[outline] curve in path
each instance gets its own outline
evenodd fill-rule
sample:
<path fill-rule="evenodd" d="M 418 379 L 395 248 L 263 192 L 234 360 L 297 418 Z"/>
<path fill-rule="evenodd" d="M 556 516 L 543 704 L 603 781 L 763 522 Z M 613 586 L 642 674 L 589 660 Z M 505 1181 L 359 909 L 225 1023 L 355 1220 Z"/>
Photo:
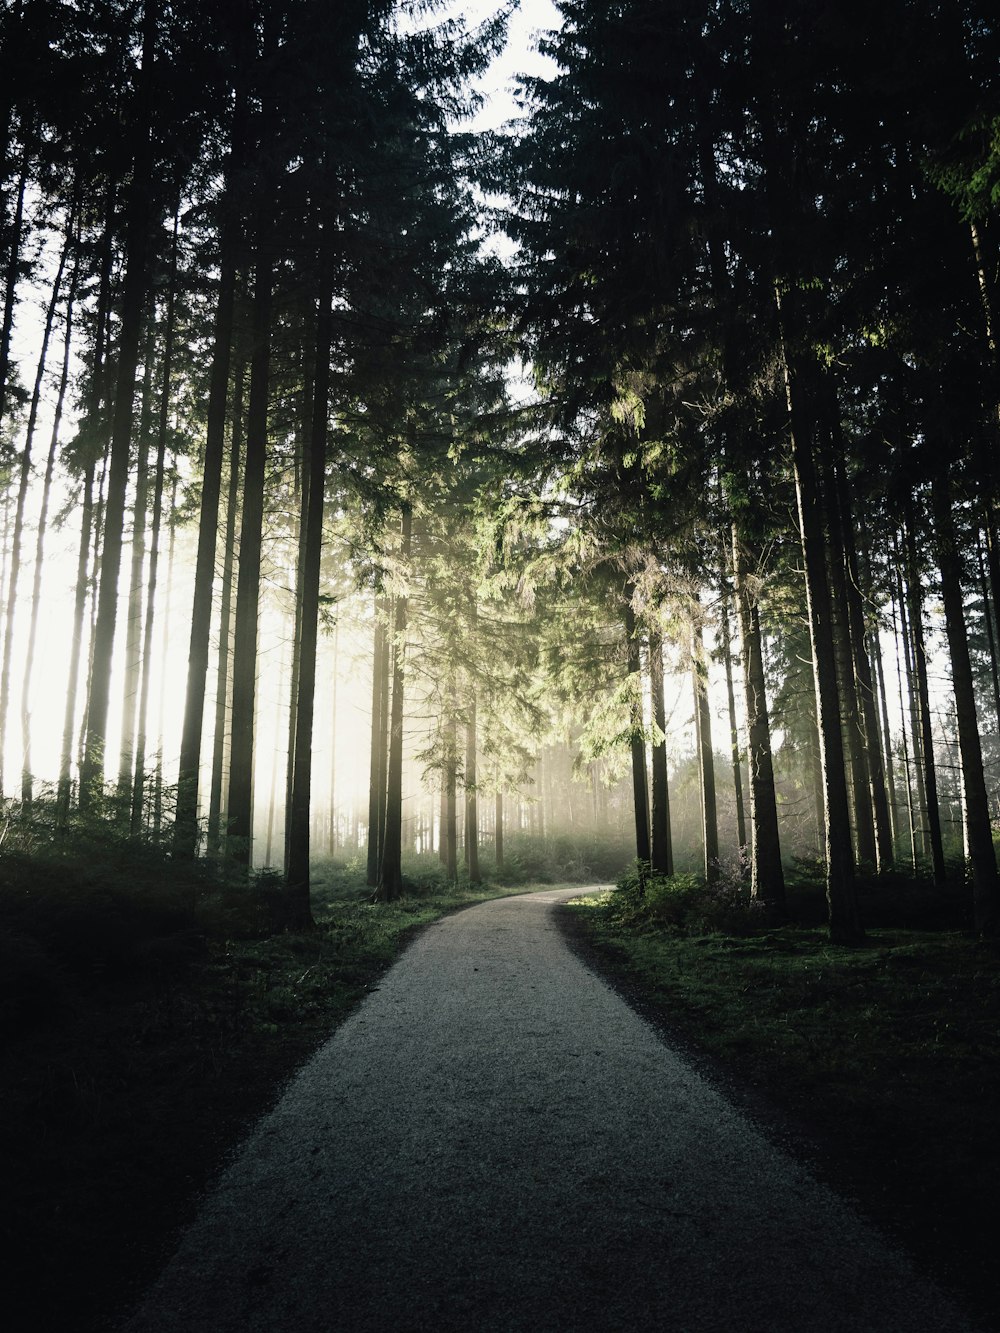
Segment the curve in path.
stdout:
<path fill-rule="evenodd" d="M 554 916 L 559 903 L 584 891 L 578 888 L 491 901 L 443 919 L 422 933 L 361 1005 L 292 1082 L 276 1109 L 260 1123 L 218 1183 L 168 1266 L 128 1326 L 128 1333 L 404 1333 L 409 1330 L 713 1330 L 743 1333 L 954 1333 L 971 1327 L 950 1303 L 844 1203 L 766 1139 L 566 946 Z"/>

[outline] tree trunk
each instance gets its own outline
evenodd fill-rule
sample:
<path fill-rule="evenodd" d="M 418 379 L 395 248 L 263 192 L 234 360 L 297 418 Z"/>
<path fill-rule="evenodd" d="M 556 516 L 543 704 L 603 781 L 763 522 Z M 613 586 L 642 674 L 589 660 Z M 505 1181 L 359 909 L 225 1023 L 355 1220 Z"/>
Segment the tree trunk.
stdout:
<path fill-rule="evenodd" d="M 786 348 L 785 355 L 785 379 L 791 448 L 805 576 L 816 698 L 816 709 L 823 796 L 829 925 L 832 942 L 846 944 L 859 943 L 863 936 L 856 894 L 847 789 L 834 652 L 831 597 L 826 572 L 826 554 L 811 438 L 812 428 L 805 394 Z"/>
<path fill-rule="evenodd" d="M 331 681 L 331 719 L 330 738 L 331 754 L 330 758 L 329 821 L 328 850 L 331 858 L 335 856 L 338 848 L 338 831 L 336 807 L 337 789 L 336 771 L 337 759 L 337 696 L 339 661 L 339 621 L 334 624 L 333 665 Z"/>
<path fill-rule="evenodd" d="M 11 232 L 11 242 L 5 276 L 6 280 L 4 307 L 0 332 L 0 425 L 5 417 L 11 339 L 19 274 L 26 189 L 35 138 L 33 131 L 27 131 L 23 145 L 14 217 Z"/>
<path fill-rule="evenodd" d="M 135 385 L 146 285 L 152 155 L 151 134 L 151 98 L 157 10 L 156 0 L 145 0 L 139 102 L 134 123 L 136 142 L 126 210 L 125 267 L 115 395 L 97 615 L 93 639 L 92 666 L 87 705 L 85 753 L 80 778 L 80 804 L 85 809 L 93 804 L 103 787 L 106 738 L 117 615 L 124 514 L 134 413 Z"/>
<path fill-rule="evenodd" d="M 498 872 L 502 872 L 504 868 L 504 807 L 503 792 L 498 788 L 495 794 L 494 823 L 495 827 L 495 865 Z"/>
<path fill-rule="evenodd" d="M 854 819 L 857 863 L 870 868 L 878 866 L 872 798 L 872 782 L 857 686 L 848 601 L 846 558 L 843 541 L 843 524 L 834 476 L 833 445 L 831 438 L 839 428 L 839 410 L 832 388 L 825 392 L 827 410 L 820 449 L 821 475 L 817 480 L 821 493 L 820 504 L 827 517 L 828 547 L 828 571 L 831 600 L 831 619 L 841 720 L 851 778 L 850 789 Z"/>
<path fill-rule="evenodd" d="M 227 167 L 219 262 L 219 284 L 214 326 L 212 367 L 210 374 L 197 553 L 196 558 L 184 714 L 181 740 L 174 840 L 176 852 L 193 857 L 198 841 L 197 814 L 206 687 L 209 663 L 213 595 L 226 417 L 235 322 L 237 253 L 241 227 L 239 212 L 235 201 L 237 177 L 244 161 L 247 129 L 247 99 L 243 62 L 238 55 L 232 138 Z M 259 234 L 269 226 L 266 205 L 258 210 L 258 267 L 254 308 L 254 359 L 258 376 L 268 373 L 269 348 L 257 345 L 262 334 L 269 344 L 270 292 L 270 262 L 262 255 L 260 242 L 269 243 L 270 238 Z M 266 430 L 266 384 L 262 406 L 259 382 L 254 431 Z M 255 438 L 254 450 L 267 447 Z M 238 40 L 251 40 L 249 32 Z"/>
<path fill-rule="evenodd" d="M 651 847 L 644 736 L 643 732 L 640 646 L 636 634 L 636 622 L 632 599 L 634 590 L 630 584 L 625 591 L 624 617 L 627 671 L 631 684 L 630 726 L 633 796 L 636 839 L 636 855 L 640 865 L 640 872 L 651 861 Z"/>
<path fill-rule="evenodd" d="M 383 599 L 376 597 L 373 661 L 368 833 L 367 856 L 367 884 L 373 888 L 378 884 L 384 826 L 386 762 L 388 740 L 387 687 L 389 670 L 388 637 L 384 619 L 385 611 Z"/>
<path fill-rule="evenodd" d="M 154 835 L 159 838 L 162 831 L 164 774 L 164 727 L 166 675 L 161 673 L 158 706 L 157 747 L 153 789 L 153 814 L 152 819 Z M 164 602 L 164 632 L 161 643 L 165 649 L 167 631 L 166 627 L 170 625 L 172 616 L 177 524 L 170 524 L 167 559 L 167 575 Z M 177 508 L 178 477 L 175 470 L 172 479 L 169 509 L 174 514 Z"/>
<path fill-rule="evenodd" d="M 912 757 L 912 773 L 910 817 L 915 856 L 929 856 L 931 848 L 930 838 L 931 808 L 927 795 L 927 774 L 932 773 L 931 783 L 935 790 L 933 749 L 925 754 L 920 719 L 920 690 L 914 634 L 915 627 L 910 624 L 909 601 L 903 578 L 903 561 L 894 535 L 893 550 L 896 567 L 896 598 L 898 606 L 902 661 L 905 668 L 907 703 L 903 712 L 903 728 L 909 732 L 908 740 L 909 752 Z M 912 788 L 916 790 L 915 805 L 912 798 Z M 918 816 L 926 821 L 918 824 Z M 911 776 L 908 768 L 908 783 Z"/>
<path fill-rule="evenodd" d="M 666 723 L 663 664 L 663 644 L 661 631 L 657 628 L 650 632 L 649 643 L 650 683 L 653 722 L 661 737 L 653 744 L 651 770 L 651 869 L 656 873 L 669 876 L 674 873 L 670 818 L 668 776 L 665 729 Z"/>
<path fill-rule="evenodd" d="M 855 515 L 840 452 L 834 463 L 834 482 L 837 492 L 841 539 L 845 563 L 845 588 L 854 677 L 861 714 L 862 734 L 868 770 L 877 870 L 883 871 L 891 867 L 894 860 L 892 826 L 887 790 L 886 770 L 882 750 L 876 697 L 867 641 L 868 636 L 861 590 L 861 575 L 856 538 Z"/>
<path fill-rule="evenodd" d="M 175 334 L 175 316 L 179 215 L 179 209 L 175 208 L 165 323 L 164 345 L 155 460 L 150 541 L 143 640 L 141 676 L 131 801 L 130 828 L 133 836 L 138 836 L 143 823 L 148 725 L 149 694 L 153 663 L 153 646 L 162 520 L 167 438 L 171 397 L 171 381 Z"/>
<path fill-rule="evenodd" d="M 315 361 L 313 380 L 313 409 L 306 462 L 308 468 L 306 522 L 301 560 L 300 631 L 293 777 L 288 825 L 288 858 L 284 916 L 286 928 L 300 930 L 314 927 L 310 901 L 310 839 L 311 770 L 326 465 L 331 341 L 331 291 L 325 284 L 320 294 L 316 328 Z"/>
<path fill-rule="evenodd" d="M 388 764 L 386 786 L 385 830 L 378 884 L 373 899 L 383 902 L 397 900 L 402 894 L 402 784 L 405 640 L 407 628 L 408 598 L 401 590 L 396 597 L 392 657 L 392 691 Z M 404 504 L 401 519 L 400 559 L 404 569 L 408 566 L 411 546 L 412 512 L 409 504 Z"/>
<path fill-rule="evenodd" d="M 901 737 L 906 795 L 906 808 L 910 850 L 910 862 L 913 875 L 917 874 L 917 843 L 910 750 L 907 734 L 907 703 L 903 686 L 905 647 L 905 626 L 901 629 L 900 622 L 904 617 L 902 602 L 901 577 L 899 573 L 897 556 L 897 588 L 891 598 L 893 637 L 895 652 L 898 700 L 901 722 Z"/>
<path fill-rule="evenodd" d="M 458 872 L 457 851 L 457 772 L 458 764 L 457 731 L 454 708 L 454 691 L 452 689 L 448 719 L 446 726 L 446 759 L 443 774 L 445 797 L 445 816 L 442 840 L 445 850 L 445 859 L 446 871 L 449 882 L 453 883 L 457 881 Z"/>
<path fill-rule="evenodd" d="M 466 726 L 465 799 L 465 854 L 470 884 L 481 884 L 481 876 L 479 864 L 477 778 L 477 705 L 474 682 L 470 680 L 469 691 L 468 720 Z"/>
<path fill-rule="evenodd" d="M 41 596 L 41 587 L 51 490 L 69 375 L 74 311 L 80 257 L 76 255 L 66 305 L 63 355 L 55 408 L 46 461 L 36 539 L 32 593 L 30 606 L 28 640 L 26 649 L 21 694 L 21 724 L 23 753 L 22 774 L 22 804 L 29 808 L 33 798 L 30 698 Z"/>
<path fill-rule="evenodd" d="M 207 851 L 216 856 L 224 846 L 222 797 L 228 750 L 228 735 L 227 722 L 229 711 L 233 584 L 236 522 L 239 505 L 239 487 L 242 445 L 243 403 L 245 363 L 241 356 L 235 371 L 230 446 L 230 462 L 228 482 L 221 586 L 219 642 L 216 672 L 216 699 L 207 832 Z"/>
<path fill-rule="evenodd" d="M 692 627 L 692 674 L 701 798 L 705 882 L 711 885 L 718 881 L 720 870 L 714 756 L 708 688 L 708 672 L 700 620 L 700 608 L 696 608 L 697 618 Z"/>
<path fill-rule="evenodd" d="M 944 856 L 933 740 L 927 658 L 923 625 L 923 609 L 917 562 L 917 555 L 912 514 L 908 512 L 905 534 L 905 558 L 910 632 L 915 681 L 917 691 L 916 708 L 923 761 L 923 787 L 926 798 L 926 815 L 934 882 L 939 887 L 944 887 L 947 877 Z"/>
<path fill-rule="evenodd" d="M 938 475 L 932 483 L 932 499 L 947 637 L 951 661 L 960 753 L 965 819 L 971 868 L 976 930 L 983 935 L 996 934 L 998 927 L 1000 889 L 984 775 L 973 678 L 965 623 L 961 581 L 961 567 L 952 514 L 950 487 L 946 476 Z"/>
<path fill-rule="evenodd" d="M 751 837 L 750 850 L 751 899 L 762 906 L 769 915 L 781 918 L 785 910 L 785 889 L 781 857 L 771 741 L 758 602 L 752 588 L 747 550 L 734 523 L 733 528 L 733 562 L 739 623 L 747 725 Z"/>
<path fill-rule="evenodd" d="M 152 431 L 153 400 L 154 321 L 151 314 L 145 350 L 134 502 L 133 507 L 131 563 L 127 609 L 121 720 L 121 737 L 117 796 L 119 808 L 123 815 L 131 810 L 132 785 L 137 719 L 142 667 L 141 657 L 143 608 L 146 514 L 148 498 L 149 442 Z"/>
<path fill-rule="evenodd" d="M 0 802 L 4 791 L 4 753 L 6 746 L 12 675 L 12 659 L 18 586 L 20 575 L 25 507 L 32 476 L 32 452 L 50 339 L 60 295 L 65 266 L 73 241 L 75 215 L 71 212 L 66 227 L 65 238 L 45 315 L 42 338 L 30 404 L 24 449 L 21 456 L 6 597 L 2 661 L 0 668 Z"/>
<path fill-rule="evenodd" d="M 265 203 L 258 213 L 256 266 L 252 318 L 252 342 L 234 639 L 231 757 L 227 807 L 229 822 L 227 849 L 249 869 L 252 865 L 253 807 L 253 784 L 259 597 L 270 378 L 272 283 L 271 215 Z M 197 812 L 197 803 L 191 804 L 191 789 L 197 794 L 198 756 L 192 751 L 179 788 L 186 788 L 185 815 Z M 204 690 L 204 672 L 199 658 L 198 677 Z M 186 849 L 190 844 L 190 834 L 183 831 Z"/>
<path fill-rule="evenodd" d="M 293 478 L 293 498 L 297 499 L 299 523 L 294 591 L 293 625 L 289 685 L 288 732 L 286 759 L 284 849 L 283 862 L 286 884 L 290 851 L 291 824 L 288 815 L 291 807 L 295 768 L 301 648 L 303 577 L 308 524 L 309 490 L 309 467 L 306 457 L 308 450 L 307 442 L 312 428 L 312 415 L 315 405 L 311 356 L 302 345 L 300 372 L 303 388 L 299 396 L 300 408 L 295 450 Z M 302 340 L 309 338 L 308 329 L 303 329 Z"/>
<path fill-rule="evenodd" d="M 730 733 L 731 760 L 733 775 L 738 848 L 741 867 L 746 863 L 747 841 L 743 787 L 741 767 L 741 751 L 734 685 L 732 641 L 730 622 L 730 591 L 728 579 L 723 564 L 720 612 L 721 646 L 725 672 Z"/>

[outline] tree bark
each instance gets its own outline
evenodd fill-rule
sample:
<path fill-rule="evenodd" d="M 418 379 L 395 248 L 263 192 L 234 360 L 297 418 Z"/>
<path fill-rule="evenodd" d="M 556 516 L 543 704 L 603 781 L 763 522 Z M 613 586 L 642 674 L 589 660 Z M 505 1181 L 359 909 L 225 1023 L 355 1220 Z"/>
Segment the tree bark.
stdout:
<path fill-rule="evenodd" d="M 976 930 L 983 935 L 996 935 L 1000 921 L 1000 889 L 984 775 L 973 679 L 964 614 L 961 580 L 961 567 L 951 506 L 952 500 L 947 476 L 939 474 L 932 483 L 932 499 L 938 559 L 942 582 L 942 597 L 952 670 L 961 763 L 965 821 L 971 867 Z"/>
<path fill-rule="evenodd" d="M 11 234 L 11 242 L 5 276 L 6 280 L 3 316 L 0 325 L 0 425 L 5 418 L 10 361 L 10 349 L 20 265 L 25 198 L 35 136 L 32 130 L 25 134 L 22 151 L 16 202 Z"/>
<path fill-rule="evenodd" d="M 481 876 L 479 864 L 477 774 L 477 705 L 474 682 L 470 680 L 469 689 L 468 719 L 466 725 L 465 790 L 465 855 L 470 884 L 481 884 Z"/>
<path fill-rule="evenodd" d="M 861 591 L 861 575 L 855 531 L 855 516 L 842 460 L 842 449 L 834 462 L 834 482 L 837 492 L 841 539 L 845 563 L 845 588 L 854 676 L 861 713 L 862 733 L 868 771 L 877 869 L 881 871 L 891 868 L 894 858 L 891 816 L 887 794 L 886 768 L 883 759 L 876 697 L 867 642 L 867 630 Z M 839 416 L 835 427 L 839 433 Z"/>
<path fill-rule="evenodd" d="M 135 115 L 135 145 L 126 212 L 125 272 L 107 491 L 103 525 L 104 533 L 98 601 L 87 706 L 85 751 L 80 777 L 80 805 L 85 809 L 93 805 L 103 788 L 106 738 L 117 614 L 125 503 L 134 412 L 135 385 L 146 285 L 151 173 L 152 169 L 151 104 L 157 2 L 144 0 L 142 64 L 139 79 L 140 93 Z"/>
<path fill-rule="evenodd" d="M 207 411 L 206 434 L 185 700 L 180 751 L 177 805 L 174 834 L 176 852 L 193 857 L 198 844 L 197 811 L 206 686 L 208 671 L 215 567 L 227 407 L 235 322 L 237 260 L 241 227 L 240 210 L 236 202 L 236 179 L 245 158 L 247 127 L 247 91 L 241 43 L 252 40 L 249 32 L 240 34 L 232 134 L 227 167 L 219 262 L 220 266 Z M 259 378 L 261 357 L 267 363 L 267 353 L 256 345 L 265 311 L 269 320 L 270 272 L 258 246 L 258 271 L 262 262 L 267 273 L 258 272 L 255 306 L 255 349 Z M 258 211 L 258 222 L 268 226 L 265 206 Z M 258 387 L 257 416 L 261 412 Z"/>
<path fill-rule="evenodd" d="M 30 689 L 33 674 L 38 622 L 41 603 L 41 587 L 51 490 L 69 376 L 74 312 L 80 256 L 77 251 L 67 296 L 62 364 L 43 480 L 42 496 L 36 538 L 32 593 L 30 606 L 28 638 L 25 657 L 21 696 L 21 721 L 23 756 L 22 773 L 22 804 L 30 808 L 33 798 Z"/>
<path fill-rule="evenodd" d="M 692 675 L 701 797 L 704 872 L 707 883 L 711 885 L 718 881 L 720 869 L 714 755 L 708 687 L 708 672 L 698 608 L 696 621 L 692 626 Z"/>
<path fill-rule="evenodd" d="M 216 673 L 216 701 L 207 831 L 207 851 L 216 856 L 224 846 L 222 797 L 228 750 L 228 735 L 227 722 L 229 711 L 233 583 L 236 523 L 239 504 L 239 486 L 242 449 L 243 402 L 245 363 L 241 356 L 235 372 L 230 443 L 230 461 L 223 549 L 223 563 L 221 585 L 219 642 Z"/>
<path fill-rule="evenodd" d="M 229 821 L 227 848 L 248 870 L 252 865 L 253 807 L 253 770 L 255 734 L 256 678 L 265 472 L 269 408 L 273 263 L 270 208 L 264 203 L 258 216 L 256 265 L 252 317 L 252 342 L 234 639 L 231 757 L 227 806 Z M 179 805 L 181 788 L 185 789 L 184 816 L 189 826 L 180 830 L 185 852 L 196 843 L 198 756 L 191 750 L 179 784 Z M 204 670 L 199 656 L 197 678 L 204 690 Z M 189 824 L 192 813 L 196 817 L 193 829 Z M 201 721 L 197 723 L 200 748 Z"/>
<path fill-rule="evenodd" d="M 374 888 L 378 883 L 384 825 L 386 761 L 388 739 L 387 690 L 389 667 L 387 632 L 384 617 L 385 611 L 382 599 L 376 596 L 373 658 L 371 745 L 370 752 L 369 800 L 367 858 L 367 884 Z"/>
<path fill-rule="evenodd" d="M 386 784 L 385 830 L 378 884 L 373 899 L 383 902 L 397 900 L 402 894 L 402 783 L 405 643 L 408 615 L 408 597 L 401 591 L 396 595 L 392 658 L 392 690 L 387 778 Z M 402 507 L 400 553 L 401 564 L 406 570 L 410 558 L 412 523 L 412 510 L 406 502 Z"/>
<path fill-rule="evenodd" d="M 154 473 L 152 509 L 143 635 L 142 662 L 131 800 L 130 827 L 133 836 L 137 836 L 142 829 L 146 778 L 149 695 L 153 663 L 153 647 L 161 535 L 167 439 L 171 398 L 171 382 L 175 336 L 175 312 L 179 219 L 179 209 L 175 208 L 165 323 L 164 342 Z"/>
<path fill-rule="evenodd" d="M 778 819 L 758 601 L 753 591 L 747 550 L 734 523 L 733 528 L 733 563 L 739 623 L 747 725 L 751 838 L 750 849 L 751 900 L 762 906 L 769 915 L 784 916 L 785 892 Z"/>
<path fill-rule="evenodd" d="M 457 775 L 458 763 L 457 730 L 454 707 L 454 689 L 451 690 L 449 704 L 449 712 L 445 732 L 446 753 L 443 773 L 444 789 L 444 826 L 442 832 L 442 843 L 444 847 L 446 872 L 449 882 L 456 883 L 458 874 L 457 799 Z"/>
<path fill-rule="evenodd" d="M 661 631 L 657 628 L 649 633 L 650 684 L 653 721 L 661 738 L 653 744 L 651 770 L 651 869 L 656 873 L 669 876 L 674 873 L 669 801 L 668 771 L 665 734 L 666 722 L 663 664 L 663 644 Z"/>
<path fill-rule="evenodd" d="M 4 790 L 4 752 L 6 747 L 12 676 L 12 661 L 18 586 L 20 577 L 25 507 L 32 476 L 32 455 L 43 381 L 48 357 L 48 350 L 67 260 L 73 241 L 75 214 L 71 212 L 67 222 L 64 242 L 46 310 L 41 344 L 36 369 L 19 474 L 6 593 L 2 662 L 0 666 L 0 801 Z"/>
<path fill-rule="evenodd" d="M 816 709 L 823 797 L 829 926 L 832 942 L 846 944 L 858 943 L 864 937 L 857 903 L 844 756 L 840 722 L 840 705 L 835 668 L 831 599 L 826 570 L 826 553 L 811 437 L 812 429 L 805 393 L 787 348 L 788 337 L 783 326 L 785 381 L 791 449 L 805 577 L 816 699 Z"/>
<path fill-rule="evenodd" d="M 137 719 L 142 667 L 141 657 L 143 609 L 146 516 L 148 497 L 149 449 L 153 411 L 154 322 L 151 314 L 145 349 L 134 501 L 133 506 L 131 564 L 127 607 L 121 718 L 121 733 L 117 797 L 119 810 L 130 817 Z"/>
<path fill-rule="evenodd" d="M 739 727 L 737 717 L 733 670 L 732 637 L 730 623 L 730 591 L 728 579 L 723 565 L 722 580 L 722 595 L 720 604 L 721 644 L 725 673 L 730 734 L 731 760 L 733 776 L 738 848 L 741 867 L 746 862 L 747 836 L 741 762 Z"/>
<path fill-rule="evenodd" d="M 300 625 L 296 719 L 292 789 L 288 821 L 289 831 L 284 920 L 287 929 L 302 930 L 314 927 L 310 901 L 310 820 L 312 749 L 327 445 L 331 339 L 331 292 L 327 282 L 321 290 L 316 326 L 315 361 L 313 380 L 313 412 L 306 459 L 308 471 L 306 521 L 301 562 Z"/>
<path fill-rule="evenodd" d="M 916 724 L 919 729 L 928 834 L 935 886 L 943 887 L 947 879 L 944 857 L 930 703 L 927 657 L 923 624 L 923 601 L 920 587 L 912 512 L 908 512 L 905 534 L 905 559 L 910 633 L 916 691 Z"/>
<path fill-rule="evenodd" d="M 833 638 L 840 712 L 850 773 L 850 793 L 853 812 L 857 863 L 873 869 L 878 865 L 872 797 L 872 782 L 857 686 L 848 601 L 846 558 L 843 540 L 844 530 L 835 480 L 832 437 L 839 426 L 839 411 L 832 388 L 824 393 L 827 408 L 820 450 L 820 474 L 816 479 L 821 493 L 820 503 L 827 516 L 828 548 L 828 571 L 831 599 L 831 627 Z"/>
<path fill-rule="evenodd" d="M 651 861 L 651 847 L 645 752 L 645 743 L 643 733 L 640 647 L 636 634 L 636 620 L 632 602 L 633 590 L 631 584 L 625 590 L 624 617 L 627 673 L 632 686 L 630 713 L 630 736 L 636 848 L 636 855 L 640 865 L 640 872 Z"/>

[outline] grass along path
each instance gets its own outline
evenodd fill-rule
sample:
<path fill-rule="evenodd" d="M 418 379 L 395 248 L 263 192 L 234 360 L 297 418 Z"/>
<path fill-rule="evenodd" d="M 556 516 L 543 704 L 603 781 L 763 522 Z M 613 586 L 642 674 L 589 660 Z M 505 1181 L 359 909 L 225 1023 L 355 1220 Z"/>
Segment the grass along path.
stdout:
<path fill-rule="evenodd" d="M 997 1108 L 1000 1098 L 1000 946 L 951 929 L 872 928 L 865 948 L 832 948 L 822 928 L 796 924 L 752 934 L 690 933 L 622 911 L 611 893 L 570 904 L 575 933 L 598 966 L 651 1018 L 696 1055 L 707 1057 L 711 1070 L 764 1121 L 777 1107 L 777 1122 L 813 1156 L 819 1171 L 905 1244 L 944 1281 L 966 1293 L 993 1320 L 999 1309 L 993 1222 L 1000 1182 L 996 1145 Z"/>
<path fill-rule="evenodd" d="M 5 1165 L 2 1247 L 12 1287 L 4 1301 L 6 1329 L 104 1331 L 161 1263 L 178 1228 L 190 1218 L 199 1193 L 253 1121 L 274 1103 L 283 1085 L 375 982 L 421 926 L 472 903 L 529 890 L 535 885 L 426 892 L 391 905 L 371 906 L 360 888 L 318 903 L 319 929 L 313 934 L 272 936 L 221 929 L 219 917 L 209 926 L 146 923 L 135 896 L 109 898 L 101 884 L 78 887 L 68 896 L 63 884 L 50 899 L 43 884 L 8 934 L 21 985 L 0 995 L 0 1076 L 4 1088 L 0 1148 Z M 110 905 L 131 920 L 125 932 Z"/>

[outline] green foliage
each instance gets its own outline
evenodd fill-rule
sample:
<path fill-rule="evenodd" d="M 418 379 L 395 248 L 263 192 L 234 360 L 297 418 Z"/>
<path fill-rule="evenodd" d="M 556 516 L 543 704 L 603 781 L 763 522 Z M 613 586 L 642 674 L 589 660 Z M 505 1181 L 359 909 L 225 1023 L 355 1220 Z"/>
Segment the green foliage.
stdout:
<path fill-rule="evenodd" d="M 719 932 L 743 935 L 755 929 L 756 920 L 751 908 L 748 886 L 737 876 L 722 875 L 716 884 L 710 885 L 699 875 L 684 872 L 668 876 L 650 873 L 648 866 L 637 862 L 619 879 L 615 890 L 606 896 L 603 909 L 609 921 L 622 928 L 664 930 L 685 934 L 701 934 Z"/>
<path fill-rule="evenodd" d="M 1000 1093 L 1000 955 L 996 947 L 955 929 L 962 919 L 962 894 L 936 891 L 931 882 L 896 876 L 862 882 L 860 890 L 870 937 L 864 949 L 831 946 L 823 926 L 823 876 L 804 863 L 789 875 L 790 924 L 777 928 L 699 930 L 687 928 L 700 911 L 700 885 L 688 875 L 647 883 L 641 895 L 635 870 L 623 878 L 617 891 L 570 906 L 605 969 L 644 1010 L 657 1016 L 672 1034 L 721 1063 L 712 1065 L 732 1096 L 749 1098 L 754 1113 L 806 1140 L 809 1154 L 884 1224 L 901 1233 L 925 1262 L 995 1305 L 991 1235 L 980 1227 L 1000 1186 L 994 1149 L 996 1100 Z"/>
<path fill-rule="evenodd" d="M 501 872 L 495 873 L 486 855 L 483 860 L 484 869 L 496 882 L 520 886 L 529 883 L 572 883 L 607 882 L 620 873 L 628 857 L 628 850 L 617 836 L 594 832 L 587 836 L 576 836 L 566 833 L 544 838 L 524 833 L 509 834 L 505 840 L 504 866 Z"/>

